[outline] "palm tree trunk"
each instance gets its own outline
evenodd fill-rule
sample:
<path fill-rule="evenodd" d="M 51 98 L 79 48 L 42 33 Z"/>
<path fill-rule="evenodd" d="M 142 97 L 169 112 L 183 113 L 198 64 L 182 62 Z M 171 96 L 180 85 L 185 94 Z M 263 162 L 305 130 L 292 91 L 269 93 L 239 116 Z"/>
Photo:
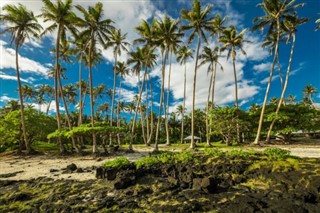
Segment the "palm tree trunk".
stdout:
<path fill-rule="evenodd" d="M 274 56 L 270 72 L 270 74 L 267 87 L 265 96 L 263 105 L 261 111 L 258 128 L 256 137 L 254 142 L 253 143 L 254 145 L 258 145 L 262 128 L 263 121 L 266 104 L 268 97 L 269 92 L 272 80 L 273 73 L 277 57 L 278 57 L 278 53 L 280 34 L 280 24 L 278 19 L 277 22 L 277 39 L 274 54 Z"/>
<path fill-rule="evenodd" d="M 61 79 L 59 78 L 58 77 L 59 83 L 58 81 L 59 85 L 59 86 L 61 97 L 63 101 L 64 107 L 66 112 L 66 116 L 69 129 L 70 130 L 72 130 L 72 127 L 69 115 L 69 113 L 66 101 L 64 97 L 62 85 Z M 72 145 L 74 149 L 75 149 L 77 153 L 80 153 L 80 151 L 76 143 L 75 137 L 73 136 L 71 137 L 72 143 Z M 60 77 L 60 73 L 58 70 L 58 74 Z"/>
<path fill-rule="evenodd" d="M 92 76 L 92 57 L 93 43 L 93 39 L 91 39 L 91 42 L 89 52 L 89 79 L 90 97 L 90 101 L 91 119 L 91 126 L 94 127 L 94 98 L 93 93 Z M 93 145 L 92 150 L 93 154 L 96 154 L 98 151 L 98 149 L 96 141 L 96 133 L 94 132 L 92 133 L 93 141 Z"/>
<path fill-rule="evenodd" d="M 18 41 L 17 39 L 15 46 L 16 62 L 16 71 L 18 86 L 20 103 L 20 107 L 21 113 L 20 111 L 21 117 L 21 125 L 23 137 L 26 149 L 26 154 L 30 154 L 31 150 L 31 147 L 28 141 L 26 130 L 25 120 L 24 111 L 23 99 L 21 83 L 20 77 L 19 66 L 18 54 L 19 50 L 18 51 L 19 46 Z M 18 34 L 19 36 L 19 33 Z"/>
<path fill-rule="evenodd" d="M 113 86 L 112 101 L 112 106 L 111 115 L 110 126 L 112 126 L 114 111 L 114 101 L 115 97 L 116 85 L 116 72 L 117 58 L 117 54 L 115 54 L 115 59 L 114 74 Z"/>
<path fill-rule="evenodd" d="M 78 121 L 78 125 L 79 127 L 82 123 L 82 53 L 81 53 L 79 61 L 79 108 L 78 112 L 79 114 Z"/>
<path fill-rule="evenodd" d="M 135 109 L 135 112 L 132 124 L 131 135 L 129 146 L 129 150 L 133 150 L 132 144 L 133 140 L 135 137 L 135 131 L 136 121 L 137 115 L 141 100 L 142 94 L 142 92 L 144 85 L 147 73 L 147 68 L 146 71 L 145 71 L 141 87 L 141 89 L 139 89 L 139 93 L 138 102 Z"/>
<path fill-rule="evenodd" d="M 159 134 L 161 119 L 161 111 L 162 105 L 164 98 L 164 88 L 165 72 L 165 68 L 166 60 L 168 56 L 168 50 L 165 50 L 165 53 L 162 53 L 162 84 L 161 89 L 160 102 L 158 118 L 156 131 L 155 146 L 154 151 L 158 151 L 159 150 L 158 146 L 159 138 Z"/>
<path fill-rule="evenodd" d="M 56 116 L 58 128 L 58 130 L 61 130 L 60 109 L 59 111 L 59 100 L 58 83 L 58 79 L 61 77 L 58 75 L 59 71 L 59 48 L 61 32 L 61 27 L 59 26 L 56 43 L 56 63 L 54 79 L 55 100 L 56 102 Z M 65 148 L 62 140 L 60 139 L 62 138 L 58 138 L 59 144 L 60 154 L 65 153 Z"/>
<path fill-rule="evenodd" d="M 148 145 L 149 138 L 150 134 L 149 129 L 149 114 L 148 116 L 149 108 L 149 104 L 148 91 L 149 93 L 148 88 L 148 83 L 150 82 L 147 82 L 146 87 L 146 119 L 145 117 L 146 121 L 146 139 L 147 137 L 146 145 Z"/>
<path fill-rule="evenodd" d="M 119 87 L 118 98 L 117 113 L 117 127 L 120 127 L 120 120 L 119 116 L 120 112 L 119 106 L 121 93 L 121 79 L 120 77 Z M 117 137 L 119 147 L 121 144 L 120 139 L 120 135 L 118 132 Z"/>
<path fill-rule="evenodd" d="M 206 142 L 207 146 L 210 146 L 210 140 L 209 123 L 209 104 L 211 92 L 212 84 L 213 80 L 213 76 L 214 74 L 212 69 L 211 71 L 211 75 L 210 82 L 208 90 L 208 94 L 206 108 Z M 211 66 L 213 65 L 212 63 Z"/>
<path fill-rule="evenodd" d="M 236 108 L 237 120 L 236 124 L 237 132 L 237 142 L 239 145 L 240 141 L 240 130 L 238 116 L 239 118 L 238 113 L 239 115 L 238 108 L 239 108 L 238 101 L 238 94 L 237 77 L 235 63 L 235 57 L 233 54 L 233 65 L 234 73 L 235 89 L 235 94 Z"/>
<path fill-rule="evenodd" d="M 150 91 L 151 105 L 151 109 L 150 114 L 151 112 L 150 119 L 150 133 L 147 143 L 148 146 L 150 146 L 150 142 L 151 142 L 154 131 L 153 129 L 154 127 L 153 106 L 153 99 L 152 84 L 150 84 Z M 150 83 L 150 77 L 148 73 L 148 80 Z"/>
<path fill-rule="evenodd" d="M 166 116 L 165 120 L 166 130 L 166 136 L 167 142 L 166 140 L 166 145 L 170 145 L 170 139 L 169 124 L 168 119 L 169 115 L 170 111 L 169 113 L 170 101 L 170 83 L 171 73 L 172 57 L 172 51 L 170 51 L 170 61 L 168 78 L 168 82 L 167 99 L 167 103 L 165 104 L 166 108 L 165 106 Z"/>
<path fill-rule="evenodd" d="M 184 64 L 184 89 L 183 104 L 183 108 L 181 116 L 182 116 L 181 121 L 181 144 L 183 143 L 184 135 L 184 114 L 185 110 L 186 94 L 186 61 Z"/>
<path fill-rule="evenodd" d="M 291 68 L 293 53 L 294 53 L 294 49 L 296 38 L 295 40 L 295 35 L 293 35 L 292 45 L 291 49 L 290 56 L 288 64 L 288 68 L 287 69 L 285 83 L 282 90 L 281 97 L 276 110 L 276 115 L 278 115 L 280 109 L 283 102 L 284 102 L 284 98 L 288 83 Z M 274 119 L 271 124 L 268 131 L 266 139 L 267 144 L 268 143 L 270 142 L 270 138 L 273 127 L 275 123 L 275 119 Z"/>
<path fill-rule="evenodd" d="M 193 88 L 192 104 L 192 108 L 191 125 L 191 141 L 190 148 L 193 149 L 195 148 L 194 133 L 194 118 L 195 102 L 195 98 L 196 84 L 197 74 L 198 58 L 200 47 L 201 40 L 200 36 L 201 34 L 202 33 L 198 32 L 198 40 L 196 56 L 195 67 L 194 73 Z"/>

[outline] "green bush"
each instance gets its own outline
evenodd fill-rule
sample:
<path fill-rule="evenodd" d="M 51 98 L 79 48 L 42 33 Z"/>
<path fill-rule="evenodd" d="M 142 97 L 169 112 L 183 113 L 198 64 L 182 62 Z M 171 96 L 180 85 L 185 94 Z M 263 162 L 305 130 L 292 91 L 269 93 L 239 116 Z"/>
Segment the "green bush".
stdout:
<path fill-rule="evenodd" d="M 175 154 L 175 163 L 181 162 L 184 163 L 191 162 L 191 161 L 195 162 L 197 159 L 192 152 L 188 151 L 184 152 L 180 152 Z"/>
<path fill-rule="evenodd" d="M 265 152 L 263 153 L 267 155 L 269 159 L 274 160 L 282 160 L 288 158 L 290 155 L 290 151 L 288 150 L 286 150 L 278 148 L 267 148 L 263 151 Z"/>
<path fill-rule="evenodd" d="M 216 148 L 205 148 L 204 150 L 204 154 L 208 156 L 215 157 L 223 157 L 225 154 L 226 153 Z"/>
<path fill-rule="evenodd" d="M 160 163 L 160 160 L 155 156 L 148 156 L 141 158 L 136 161 L 135 162 L 136 168 L 138 169 L 142 167 L 149 167 L 156 164 Z"/>
<path fill-rule="evenodd" d="M 239 149 L 234 149 L 228 152 L 226 152 L 226 155 L 230 157 L 240 157 L 245 158 L 249 156 L 251 156 L 257 154 L 257 152 L 253 150 L 249 150 L 247 151 Z"/>
<path fill-rule="evenodd" d="M 117 168 L 124 167 L 130 165 L 130 161 L 126 158 L 124 157 L 121 157 L 117 158 L 113 160 L 104 162 L 103 165 L 105 167 Z"/>

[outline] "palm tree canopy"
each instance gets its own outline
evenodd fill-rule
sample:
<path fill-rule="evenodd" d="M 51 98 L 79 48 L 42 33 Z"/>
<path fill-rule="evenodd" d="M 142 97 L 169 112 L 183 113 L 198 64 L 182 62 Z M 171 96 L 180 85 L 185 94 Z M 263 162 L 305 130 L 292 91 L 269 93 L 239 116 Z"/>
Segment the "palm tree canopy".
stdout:
<path fill-rule="evenodd" d="M 42 29 L 42 25 L 38 24 L 37 20 L 32 11 L 27 10 L 25 6 L 21 4 L 18 4 L 18 6 L 12 5 L 6 5 L 2 8 L 5 12 L 5 14 L 1 13 L 0 18 L 0 22 L 4 22 L 4 29 L 0 34 L 1 35 L 7 32 L 11 33 L 11 44 L 12 44 L 14 40 L 16 44 L 20 46 L 23 44 L 26 38 L 30 39 L 31 36 L 36 38 L 39 37 L 39 33 Z"/>
<path fill-rule="evenodd" d="M 291 38 L 297 31 L 297 27 L 305 23 L 310 19 L 306 18 L 299 18 L 295 12 L 293 15 L 289 14 L 285 16 L 284 21 L 282 23 L 282 29 L 287 33 L 286 35 L 287 39 L 287 43 L 289 42 Z"/>
<path fill-rule="evenodd" d="M 123 62 L 118 61 L 116 67 L 117 65 L 116 72 L 117 70 L 116 75 L 121 76 L 119 77 L 123 79 L 126 75 L 130 74 L 129 73 L 129 69 L 126 64 L 127 63 Z"/>
<path fill-rule="evenodd" d="M 177 59 L 178 63 L 179 61 L 181 65 L 186 63 L 187 59 L 192 58 L 193 58 L 193 49 L 189 49 L 188 46 L 181 46 L 178 50 L 177 55 L 178 53 Z"/>
<path fill-rule="evenodd" d="M 127 47 L 130 43 L 126 41 L 126 36 L 127 34 L 122 35 L 120 29 L 111 29 L 110 31 L 110 35 L 106 44 L 105 43 L 105 48 L 113 47 L 114 55 L 121 55 L 121 51 L 124 50 L 124 51 L 128 51 L 126 47 L 126 45 Z"/>
<path fill-rule="evenodd" d="M 192 5 L 192 9 L 189 11 L 184 9 L 180 11 L 182 19 L 187 20 L 185 21 L 190 22 L 187 24 L 182 26 L 182 30 L 189 30 L 193 29 L 189 37 L 188 44 L 192 43 L 196 34 L 197 34 L 203 38 L 206 43 L 207 43 L 207 39 L 205 34 L 204 29 L 210 29 L 210 22 L 212 19 L 208 17 L 210 14 L 213 5 L 208 4 L 210 5 L 206 6 L 202 11 L 201 3 L 200 0 L 194 0 Z"/>
<path fill-rule="evenodd" d="M 211 27 L 211 32 L 212 30 L 211 34 L 212 38 L 215 34 L 221 34 L 224 29 L 225 29 L 224 25 L 226 21 L 227 18 L 225 17 L 223 17 L 223 19 L 219 13 L 210 21 Z"/>
<path fill-rule="evenodd" d="M 200 67 L 204 65 L 204 64 L 209 63 L 208 69 L 208 73 L 212 71 L 215 63 L 219 64 L 222 71 L 223 71 L 223 69 L 222 65 L 218 62 L 218 58 L 224 56 L 219 56 L 219 48 L 217 47 L 216 46 L 213 50 L 209 47 L 204 47 L 203 52 L 203 53 L 199 55 L 199 59 L 202 59 L 201 63 L 197 66 Z"/>
<path fill-rule="evenodd" d="M 317 89 L 310 84 L 306 85 L 306 86 L 303 91 L 303 92 L 305 96 L 309 95 L 313 95 L 312 94 L 317 92 Z"/>
<path fill-rule="evenodd" d="M 231 54 L 234 60 L 236 57 L 236 48 L 240 49 L 241 52 L 245 55 L 246 55 L 246 53 L 243 48 L 243 44 L 246 42 L 251 42 L 249 41 L 244 39 L 244 33 L 245 33 L 247 29 L 242 30 L 238 35 L 235 27 L 234 26 L 230 26 L 229 28 L 223 30 L 223 33 L 219 40 L 223 45 L 221 48 L 221 51 L 228 49 L 227 59 L 229 59 L 229 58 Z"/>

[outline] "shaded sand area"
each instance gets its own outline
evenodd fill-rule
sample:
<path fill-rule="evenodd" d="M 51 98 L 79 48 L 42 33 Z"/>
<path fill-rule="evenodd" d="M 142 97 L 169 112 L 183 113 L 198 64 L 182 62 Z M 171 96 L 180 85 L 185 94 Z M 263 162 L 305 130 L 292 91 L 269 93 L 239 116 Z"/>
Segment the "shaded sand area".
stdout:
<path fill-rule="evenodd" d="M 126 156 L 131 162 L 141 157 L 146 156 L 153 150 L 153 147 L 147 147 L 143 148 L 139 147 L 134 153 L 121 153 L 107 157 L 94 157 L 90 155 L 86 156 L 67 156 L 47 155 L 25 156 L 20 156 L 13 154 L 0 155 L 0 180 L 27 180 L 40 177 L 48 177 L 56 180 L 63 179 L 77 180 L 81 181 L 95 179 L 95 169 L 100 166 L 104 161 L 111 160 L 120 156 Z M 317 144 L 307 145 L 303 145 L 273 145 L 258 147 L 246 147 L 243 149 L 254 149 L 258 151 L 262 151 L 266 148 L 271 147 L 276 147 L 289 150 L 293 156 L 312 158 L 320 158 L 320 146 Z M 167 147 L 161 146 L 159 150 L 177 151 L 181 151 L 181 149 L 174 147 Z M 76 164 L 76 167 L 72 168 L 72 172 L 66 168 L 72 164 Z"/>

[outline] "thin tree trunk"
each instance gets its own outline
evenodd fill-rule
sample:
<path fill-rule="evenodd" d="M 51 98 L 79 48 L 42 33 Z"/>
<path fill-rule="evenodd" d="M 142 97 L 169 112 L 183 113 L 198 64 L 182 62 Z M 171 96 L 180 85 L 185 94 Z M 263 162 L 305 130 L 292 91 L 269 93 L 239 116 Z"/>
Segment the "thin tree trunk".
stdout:
<path fill-rule="evenodd" d="M 19 47 L 18 40 L 17 40 L 15 44 L 16 62 L 16 71 L 18 86 L 20 103 L 20 107 L 21 113 L 20 111 L 21 119 L 21 125 L 23 137 L 26 148 L 26 154 L 30 154 L 31 152 L 31 147 L 27 137 L 25 121 L 24 111 L 23 98 L 21 82 L 20 77 L 19 64 L 18 55 L 19 51 Z M 17 39 L 19 38 L 15 38 Z M 19 36 L 19 33 L 18 34 Z"/>
<path fill-rule="evenodd" d="M 110 126 L 112 126 L 114 111 L 114 101 L 115 97 L 116 85 L 116 77 L 117 73 L 116 72 L 117 58 L 117 54 L 115 54 L 115 59 L 114 74 L 113 88 L 112 99 L 112 106 L 111 115 Z"/>
<path fill-rule="evenodd" d="M 198 40 L 196 56 L 195 67 L 194 73 L 193 88 L 192 104 L 192 108 L 191 125 L 191 141 L 190 148 L 193 149 L 195 148 L 194 133 L 194 118 L 195 102 L 195 98 L 196 84 L 197 74 L 198 58 L 200 46 L 201 40 L 200 36 L 201 34 L 202 33 L 198 32 Z"/>
<path fill-rule="evenodd" d="M 79 114 L 78 121 L 78 125 L 79 127 L 82 123 L 82 54 L 81 52 L 79 63 L 79 108 L 78 112 Z"/>
<path fill-rule="evenodd" d="M 154 151 L 158 151 L 159 150 L 158 146 L 159 138 L 159 134 L 161 119 L 161 110 L 163 102 L 164 96 L 164 90 L 165 72 L 165 66 L 166 60 L 168 56 L 168 50 L 165 50 L 165 53 L 162 53 L 162 60 L 163 58 L 162 65 L 162 82 L 161 91 L 160 100 L 159 113 L 158 118 L 156 131 L 155 146 Z"/>
<path fill-rule="evenodd" d="M 278 19 L 277 21 L 277 38 L 276 45 L 274 53 L 274 56 L 270 72 L 270 74 L 269 78 L 265 96 L 263 105 L 261 111 L 258 128 L 256 137 L 254 142 L 253 143 L 254 145 L 258 145 L 262 128 L 263 121 L 266 104 L 268 97 L 269 92 L 272 80 L 273 73 L 276 61 L 278 54 L 278 47 L 280 36 L 280 24 Z"/>
<path fill-rule="evenodd" d="M 148 113 L 149 109 L 148 110 L 149 106 L 148 91 L 148 83 L 147 81 L 146 90 L 146 139 L 147 137 L 146 145 L 148 145 L 149 137 L 150 134 L 149 129 L 149 117 Z"/>
<path fill-rule="evenodd" d="M 137 115 L 141 100 L 142 94 L 142 92 L 144 85 L 147 73 L 147 68 L 144 74 L 144 77 L 142 82 L 141 89 L 139 89 L 139 93 L 138 102 L 135 109 L 135 112 L 132 124 L 131 135 L 129 146 L 129 150 L 133 150 L 132 144 L 133 142 L 134 137 L 135 139 L 135 133 L 136 119 Z"/>
<path fill-rule="evenodd" d="M 182 116 L 181 121 L 181 144 L 183 143 L 184 135 L 184 114 L 185 110 L 186 94 L 186 61 L 184 64 L 184 90 L 183 105 L 182 115 L 180 116 Z"/>
<path fill-rule="evenodd" d="M 234 72 L 235 88 L 235 94 L 236 104 L 236 108 L 237 112 L 236 110 L 237 119 L 236 123 L 237 133 L 237 142 L 239 145 L 240 141 L 240 130 L 238 116 L 239 118 L 238 113 L 239 115 L 238 108 L 239 108 L 238 103 L 238 93 L 237 78 L 236 71 L 235 62 L 235 58 L 233 55 L 233 66 Z"/>
<path fill-rule="evenodd" d="M 66 101 L 65 100 L 63 92 L 62 83 L 60 78 L 58 78 L 59 82 L 58 81 L 60 90 L 61 97 L 63 101 L 64 107 L 66 112 L 66 116 L 69 129 L 70 130 L 72 130 L 72 127 L 69 115 L 69 113 Z M 76 143 L 75 137 L 73 136 L 71 137 L 72 143 L 72 145 L 74 149 L 75 149 L 77 153 L 80 153 L 80 151 Z M 58 71 L 58 75 L 60 76 L 60 71 Z"/>
<path fill-rule="evenodd" d="M 170 83 L 171 73 L 172 57 L 172 51 L 170 51 L 170 61 L 168 78 L 168 82 L 167 99 L 167 103 L 165 104 L 166 108 L 165 106 L 166 111 L 165 109 L 166 115 L 165 122 L 166 128 L 165 126 L 166 130 L 166 136 L 167 142 L 166 140 L 166 145 L 170 145 L 170 138 L 169 125 L 168 118 L 169 120 L 169 115 L 170 111 L 169 113 L 170 101 Z"/>
<path fill-rule="evenodd" d="M 287 70 L 286 75 L 285 83 L 282 90 L 281 97 L 276 110 L 276 114 L 277 116 L 279 112 L 282 104 L 284 102 L 284 98 L 288 83 L 289 79 L 290 72 L 291 68 L 293 53 L 294 53 L 295 39 L 295 35 L 293 35 L 292 47 L 291 48 L 290 56 Z M 274 118 L 270 126 L 267 134 L 266 141 L 268 144 L 270 141 L 270 137 L 273 127 L 275 123 L 275 119 Z"/>
<path fill-rule="evenodd" d="M 150 134 L 149 138 L 147 142 L 147 145 L 150 146 L 150 142 L 151 142 L 154 131 L 154 122 L 153 107 L 153 99 L 152 84 L 150 84 L 150 91 L 151 105 L 151 109 L 150 114 L 151 112 L 150 119 Z M 150 83 L 150 77 L 148 73 L 148 80 Z"/>
<path fill-rule="evenodd" d="M 119 88 L 118 97 L 117 112 L 117 127 L 120 127 L 120 120 L 119 116 L 120 112 L 119 106 L 121 93 L 121 79 L 120 77 Z M 120 139 L 120 135 L 118 132 L 117 137 L 119 147 L 121 144 Z"/>
<path fill-rule="evenodd" d="M 90 97 L 90 101 L 91 119 L 91 126 L 94 127 L 94 98 L 93 93 L 92 76 L 92 57 L 93 43 L 93 39 L 91 39 L 91 42 L 89 52 L 89 79 Z M 96 154 L 98 151 L 99 153 L 96 141 L 96 134 L 94 131 L 92 134 L 93 141 L 93 145 L 92 150 L 93 154 Z"/>
<path fill-rule="evenodd" d="M 60 109 L 59 108 L 59 100 L 58 83 L 58 79 L 61 77 L 57 74 L 59 73 L 59 48 L 61 32 L 61 27 L 59 26 L 56 43 L 56 63 L 54 79 L 55 100 L 56 102 L 56 118 L 57 120 L 58 130 L 61 130 Z M 62 140 L 60 139 L 62 138 L 58 138 L 59 144 L 60 154 L 65 153 L 65 148 Z"/>
<path fill-rule="evenodd" d="M 212 85 L 214 72 L 211 68 L 211 75 L 210 82 L 208 90 L 208 94 L 206 108 L 206 142 L 207 146 L 210 146 L 210 140 L 209 123 L 209 104 L 211 92 Z M 213 65 L 212 63 L 211 66 Z"/>

